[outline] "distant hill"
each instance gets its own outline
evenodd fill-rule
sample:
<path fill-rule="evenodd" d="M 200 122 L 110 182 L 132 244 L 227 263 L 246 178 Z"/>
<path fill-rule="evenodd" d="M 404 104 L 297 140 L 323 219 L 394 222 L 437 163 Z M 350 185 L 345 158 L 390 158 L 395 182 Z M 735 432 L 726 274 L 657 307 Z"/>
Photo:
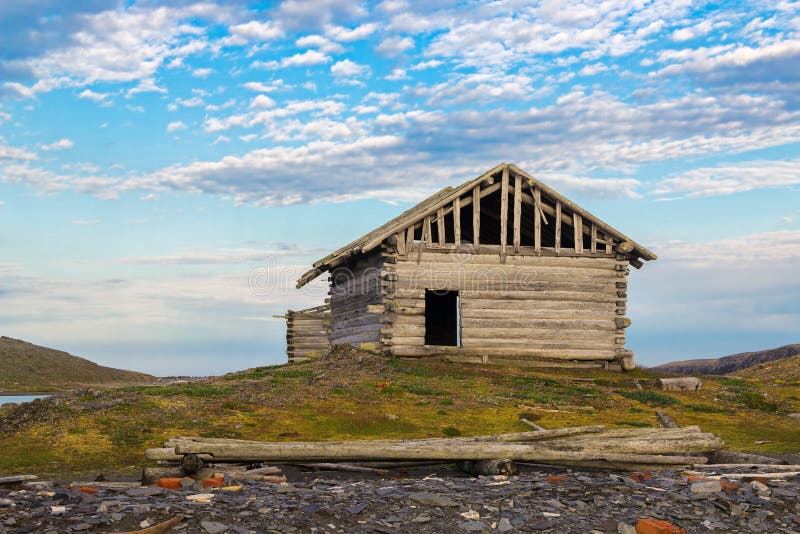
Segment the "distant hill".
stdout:
<path fill-rule="evenodd" d="M 74 356 L 66 352 L 39 346 L 24 341 L 2 336 L 0 340 L 0 391 L 9 390 L 49 391 L 82 386 L 111 385 L 146 382 L 155 380 L 151 375 L 101 366 L 85 359 Z"/>
<path fill-rule="evenodd" d="M 711 359 L 701 359 L 673 362 L 653 367 L 652 370 L 679 374 L 697 374 L 720 375 L 728 374 L 760 364 L 791 357 L 800 354 L 800 344 L 793 344 L 767 350 L 742 353 Z"/>
<path fill-rule="evenodd" d="M 757 379 L 765 381 L 785 381 L 787 382 L 800 380 L 800 354 L 797 355 L 755 365 L 732 373 L 736 377 Z"/>

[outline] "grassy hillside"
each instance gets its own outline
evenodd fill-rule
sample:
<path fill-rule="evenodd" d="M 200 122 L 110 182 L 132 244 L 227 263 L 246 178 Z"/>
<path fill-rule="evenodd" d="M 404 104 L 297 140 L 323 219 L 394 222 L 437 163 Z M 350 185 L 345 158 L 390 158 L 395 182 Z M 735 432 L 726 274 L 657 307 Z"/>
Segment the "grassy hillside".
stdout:
<path fill-rule="evenodd" d="M 734 372 L 733 376 L 759 380 L 767 382 L 788 383 L 794 383 L 800 386 L 800 353 L 798 355 L 753 366 Z"/>
<path fill-rule="evenodd" d="M 749 367 L 763 363 L 782 359 L 800 354 L 800 344 L 792 344 L 772 349 L 735 354 L 719 358 L 687 360 L 667 363 L 652 368 L 653 370 L 670 373 L 720 375 L 730 374 Z"/>
<path fill-rule="evenodd" d="M 39 346 L 23 341 L 3 336 L 0 340 L 0 391 L 56 391 L 81 386 L 106 385 L 149 382 L 153 377 L 145 374 L 105 367 L 62 351 Z"/>
<path fill-rule="evenodd" d="M 800 411 L 800 398 L 796 384 L 763 386 L 760 382 L 719 378 L 707 379 L 701 392 L 663 393 L 654 389 L 655 376 L 641 370 L 626 374 L 600 371 L 543 369 L 522 370 L 509 368 L 457 365 L 434 361 L 389 360 L 353 349 L 319 361 L 293 365 L 257 368 L 181 386 L 132 387 L 103 391 L 87 397 L 70 396 L 0 411 L 0 472 L 58 472 L 110 470 L 142 465 L 144 448 L 159 446 L 165 438 L 181 435 L 278 440 L 331 440 L 343 438 L 424 437 L 523 431 L 520 414 L 548 428 L 601 423 L 613 428 L 656 426 L 655 409 L 663 409 L 682 425 L 696 424 L 719 435 L 734 449 L 779 452 L 798 450 L 800 427 L 786 413 Z M 637 378 L 646 388 L 639 392 L 631 380 Z M 760 439 L 771 443 L 754 445 Z"/>

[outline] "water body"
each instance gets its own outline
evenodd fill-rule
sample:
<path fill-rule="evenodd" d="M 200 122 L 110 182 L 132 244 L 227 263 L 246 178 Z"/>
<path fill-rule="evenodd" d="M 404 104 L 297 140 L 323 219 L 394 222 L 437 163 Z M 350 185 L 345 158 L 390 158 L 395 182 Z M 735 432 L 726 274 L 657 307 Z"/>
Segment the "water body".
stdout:
<path fill-rule="evenodd" d="M 7 403 L 16 403 L 29 402 L 35 399 L 48 397 L 51 395 L 43 395 L 0 395 L 0 405 Z"/>

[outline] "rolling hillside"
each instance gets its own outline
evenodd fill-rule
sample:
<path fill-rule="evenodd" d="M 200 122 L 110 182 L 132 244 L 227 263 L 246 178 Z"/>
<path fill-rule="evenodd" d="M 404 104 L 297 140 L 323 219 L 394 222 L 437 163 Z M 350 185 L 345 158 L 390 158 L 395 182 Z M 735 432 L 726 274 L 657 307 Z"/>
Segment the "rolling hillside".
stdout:
<path fill-rule="evenodd" d="M 51 391 L 81 386 L 114 385 L 148 382 L 154 380 L 152 376 L 140 373 L 101 366 L 85 359 L 77 357 L 65 352 L 36 345 L 24 341 L 2 336 L 0 340 L 0 391 Z"/>
<path fill-rule="evenodd" d="M 672 362 L 651 368 L 652 371 L 682 374 L 695 374 L 722 375 L 734 373 L 740 370 L 760 364 L 790 357 L 800 354 L 800 344 L 794 344 L 766 350 L 742 353 L 711 359 L 700 359 Z"/>
<path fill-rule="evenodd" d="M 758 364 L 732 373 L 733 376 L 750 379 L 756 379 L 768 382 L 795 382 L 800 381 L 800 354 L 797 355 L 769 362 Z"/>

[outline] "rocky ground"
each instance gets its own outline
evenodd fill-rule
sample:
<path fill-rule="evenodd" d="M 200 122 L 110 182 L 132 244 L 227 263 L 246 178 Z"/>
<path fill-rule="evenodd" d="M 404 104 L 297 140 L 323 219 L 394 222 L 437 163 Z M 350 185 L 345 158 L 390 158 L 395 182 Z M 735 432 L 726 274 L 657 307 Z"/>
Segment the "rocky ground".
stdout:
<path fill-rule="evenodd" d="M 689 480 L 683 472 L 654 472 L 650 478 L 624 473 L 525 468 L 518 477 L 468 477 L 448 468 L 430 467 L 383 477 L 357 474 L 288 472 L 288 484 L 253 483 L 229 489 L 203 490 L 196 487 L 168 491 L 157 487 L 90 490 L 39 482 L 0 489 L 0 533 L 44 533 L 137 531 L 182 514 L 184 518 L 167 532 L 194 532 L 210 534 L 264 532 L 513 532 L 635 533 L 637 521 L 643 518 L 661 519 L 692 532 L 800 532 L 800 479 L 774 480 L 741 480 L 728 484 L 715 481 Z"/>

